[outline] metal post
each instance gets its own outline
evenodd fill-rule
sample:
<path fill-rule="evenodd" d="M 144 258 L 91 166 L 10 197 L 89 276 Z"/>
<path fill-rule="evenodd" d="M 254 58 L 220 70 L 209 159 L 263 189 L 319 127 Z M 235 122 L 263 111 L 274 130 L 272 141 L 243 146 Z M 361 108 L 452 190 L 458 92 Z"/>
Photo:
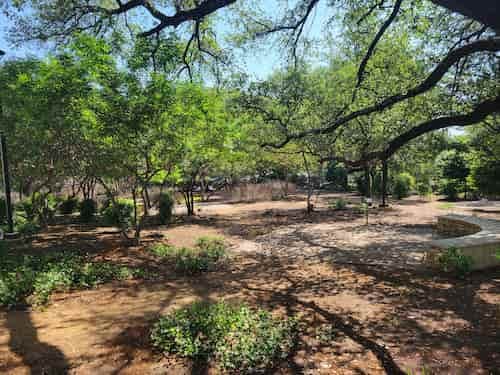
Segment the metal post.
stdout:
<path fill-rule="evenodd" d="M 4 185 L 5 193 L 6 211 L 8 228 L 8 233 L 13 233 L 14 231 L 13 225 L 12 208 L 11 201 L 10 178 L 8 165 L 8 161 L 6 144 L 6 140 L 4 135 L 0 133 L 0 151 L 2 163 L 2 168 Z"/>

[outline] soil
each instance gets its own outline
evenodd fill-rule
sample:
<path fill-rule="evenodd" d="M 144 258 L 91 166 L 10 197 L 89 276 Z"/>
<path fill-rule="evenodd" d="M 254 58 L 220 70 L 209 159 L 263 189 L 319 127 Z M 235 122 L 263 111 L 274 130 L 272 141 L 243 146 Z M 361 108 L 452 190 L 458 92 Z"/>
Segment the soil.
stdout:
<path fill-rule="evenodd" d="M 449 212 L 466 212 L 467 208 L 443 207 L 440 202 L 426 202 L 415 198 L 393 203 L 390 209 L 370 209 L 367 225 L 364 214 L 353 209 L 334 211 L 326 207 L 335 196 L 319 196 L 315 203 L 316 212 L 306 216 L 303 197 L 282 201 L 236 204 L 217 202 L 201 204 L 196 218 L 182 218 L 172 226 L 146 228 L 141 246 L 132 246 L 122 241 L 114 229 L 77 225 L 53 226 L 35 238 L 31 244 L 19 244 L 17 251 L 34 252 L 67 249 L 87 252 L 96 257 L 119 263 L 139 266 L 159 274 L 150 280 L 134 280 L 110 283 L 91 290 L 78 290 L 54 294 L 49 305 L 41 309 L 0 311 L 0 373 L 25 374 L 217 374 L 218 370 L 209 364 L 201 366 L 179 358 L 163 356 L 152 349 L 149 340 L 149 329 L 158 316 L 196 300 L 216 301 L 220 299 L 243 302 L 268 309 L 279 316 L 299 316 L 301 329 L 294 352 L 272 374 L 398 374 L 403 373 L 500 374 L 500 268 L 477 272 L 462 280 L 431 272 L 419 264 L 428 239 L 435 238 L 433 227 L 437 215 Z M 147 251 L 147 247 L 158 241 L 166 241 L 178 246 L 190 246 L 202 235 L 222 235 L 231 246 L 231 260 L 224 268 L 196 277 L 179 276 Z M 500 219 L 499 214 L 488 212 L 487 217 Z M 343 195 L 355 204 L 359 198 Z"/>

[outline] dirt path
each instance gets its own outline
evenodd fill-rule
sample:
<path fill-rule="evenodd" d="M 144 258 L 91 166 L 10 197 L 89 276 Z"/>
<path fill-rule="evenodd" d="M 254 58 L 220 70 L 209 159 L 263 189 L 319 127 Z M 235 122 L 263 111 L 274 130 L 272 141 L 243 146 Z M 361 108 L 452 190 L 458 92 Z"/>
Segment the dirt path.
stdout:
<path fill-rule="evenodd" d="M 191 245 L 199 235 L 223 235 L 231 243 L 234 254 L 232 263 L 225 269 L 194 278 L 176 276 L 167 268 L 163 268 L 142 248 L 129 248 L 120 243 L 112 231 L 105 229 L 82 231 L 77 228 L 56 228 L 35 242 L 35 251 L 51 251 L 62 246 L 86 247 L 100 257 L 153 267 L 161 272 L 162 278 L 152 281 L 132 281 L 108 284 L 93 290 L 57 294 L 44 310 L 0 312 L 0 373 L 32 374 L 184 374 L 197 373 L 187 362 L 161 356 L 151 351 L 148 338 L 149 325 L 161 314 L 195 300 L 236 300 L 268 308 L 277 314 L 298 315 L 305 324 L 295 352 L 277 373 L 336 374 L 371 374 L 429 370 L 436 373 L 481 374 L 495 373 L 500 367 L 500 269 L 473 275 L 466 281 L 443 278 L 413 269 L 413 256 L 421 238 L 431 238 L 434 217 L 443 212 L 436 202 L 426 203 L 411 202 L 395 206 L 393 211 L 374 213 L 367 227 L 361 214 L 321 211 L 307 219 L 302 214 L 303 202 L 293 201 L 243 205 L 213 205 L 202 208 L 201 218 L 160 231 L 146 231 L 146 244 L 167 239 L 178 245 Z M 359 265 L 360 261 L 376 264 L 371 266 Z"/>

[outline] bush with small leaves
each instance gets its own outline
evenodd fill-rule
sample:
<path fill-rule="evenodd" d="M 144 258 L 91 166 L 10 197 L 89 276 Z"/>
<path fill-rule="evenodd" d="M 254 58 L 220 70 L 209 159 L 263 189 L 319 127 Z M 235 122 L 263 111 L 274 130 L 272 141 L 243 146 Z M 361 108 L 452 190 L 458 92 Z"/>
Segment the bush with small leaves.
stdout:
<path fill-rule="evenodd" d="M 159 198 L 159 215 L 160 223 L 163 224 L 167 224 L 171 221 L 173 214 L 174 203 L 175 203 L 173 198 L 172 198 L 171 194 L 167 193 L 162 193 Z"/>
<path fill-rule="evenodd" d="M 175 253 L 176 249 L 174 246 L 167 244 L 163 243 L 159 243 L 150 247 L 149 250 L 151 252 L 157 256 L 162 257 L 172 256 Z"/>
<path fill-rule="evenodd" d="M 438 256 L 438 262 L 441 268 L 445 272 L 451 272 L 455 273 L 457 277 L 463 278 L 469 273 L 471 272 L 473 261 L 472 257 L 465 255 L 457 248 L 451 247 Z"/>
<path fill-rule="evenodd" d="M 441 194 L 445 195 L 446 199 L 453 201 L 457 201 L 459 193 L 461 186 L 460 188 L 461 183 L 457 180 L 451 179 L 445 179 L 440 182 L 440 186 L 439 190 Z"/>
<path fill-rule="evenodd" d="M 214 360 L 218 367 L 223 370 L 241 373 L 259 373 L 271 369 L 281 360 L 287 357 L 293 347 L 296 335 L 296 321 L 292 319 L 281 319 L 273 318 L 271 314 L 261 309 L 255 310 L 245 305 L 233 305 L 222 302 L 213 304 L 195 303 L 185 308 L 177 310 L 168 315 L 161 318 L 153 327 L 151 337 L 153 344 L 158 350 L 170 354 L 175 354 L 201 361 Z"/>
<path fill-rule="evenodd" d="M 89 262 L 84 256 L 63 252 L 56 255 L 24 256 L 2 252 L 0 256 L 0 305 L 11 306 L 22 303 L 27 303 L 35 305 L 40 305 L 48 302 L 52 293 L 57 290 L 68 290 L 72 288 L 89 288 L 108 281 L 125 279 L 136 275 L 136 271 L 123 266 L 101 262 Z"/>
<path fill-rule="evenodd" d="M 97 208 L 96 202 L 92 199 L 86 199 L 82 201 L 81 201 L 79 205 L 79 212 L 80 220 L 83 222 L 87 223 L 92 221 L 93 220 L 96 213 L 96 206 Z"/>
<path fill-rule="evenodd" d="M 430 195 L 432 193 L 432 189 L 429 181 L 422 181 L 418 183 L 417 182 L 416 188 L 418 193 L 421 197 L 425 197 Z"/>
<path fill-rule="evenodd" d="M 191 275 L 212 270 L 216 268 L 226 256 L 227 252 L 227 247 L 222 238 L 214 237 L 200 237 L 197 241 L 195 247 L 191 248 L 187 247 L 177 247 L 166 244 L 157 244 L 150 247 L 150 251 L 157 256 L 165 258 L 173 262 L 176 270 L 181 273 Z"/>
<path fill-rule="evenodd" d="M 339 198 L 333 202 L 330 202 L 329 207 L 336 210 L 345 210 L 347 206 L 347 200 L 346 202 L 343 198 Z"/>
<path fill-rule="evenodd" d="M 408 197 L 414 185 L 414 177 L 407 173 L 402 173 L 397 175 L 394 181 L 393 189 L 393 193 L 397 199 L 400 199 Z"/>
<path fill-rule="evenodd" d="M 61 201 L 58 208 L 60 213 L 64 215 L 69 215 L 71 214 L 77 209 L 78 205 L 78 199 L 75 197 L 67 197 L 67 198 Z"/>
<path fill-rule="evenodd" d="M 119 227 L 125 229 L 130 227 L 132 222 L 132 216 L 134 208 L 134 204 L 132 200 L 128 199 L 118 199 L 114 202 L 112 202 L 102 209 L 101 213 L 103 216 L 105 224 Z"/>

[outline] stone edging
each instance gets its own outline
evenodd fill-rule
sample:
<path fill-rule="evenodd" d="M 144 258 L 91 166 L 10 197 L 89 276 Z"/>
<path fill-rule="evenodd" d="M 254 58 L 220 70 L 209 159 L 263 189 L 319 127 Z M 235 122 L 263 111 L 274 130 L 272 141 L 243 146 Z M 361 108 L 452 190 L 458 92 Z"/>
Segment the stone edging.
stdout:
<path fill-rule="evenodd" d="M 439 233 L 443 234 L 459 236 L 451 238 L 430 241 L 431 249 L 427 251 L 426 258 L 427 263 L 434 264 L 439 253 L 446 249 L 453 247 L 461 250 L 464 255 L 471 256 L 474 261 L 472 269 L 482 269 L 500 265 L 500 260 L 497 259 L 495 255 L 500 248 L 500 221 L 484 219 L 478 217 L 452 214 L 438 217 L 438 221 L 437 228 Z"/>

